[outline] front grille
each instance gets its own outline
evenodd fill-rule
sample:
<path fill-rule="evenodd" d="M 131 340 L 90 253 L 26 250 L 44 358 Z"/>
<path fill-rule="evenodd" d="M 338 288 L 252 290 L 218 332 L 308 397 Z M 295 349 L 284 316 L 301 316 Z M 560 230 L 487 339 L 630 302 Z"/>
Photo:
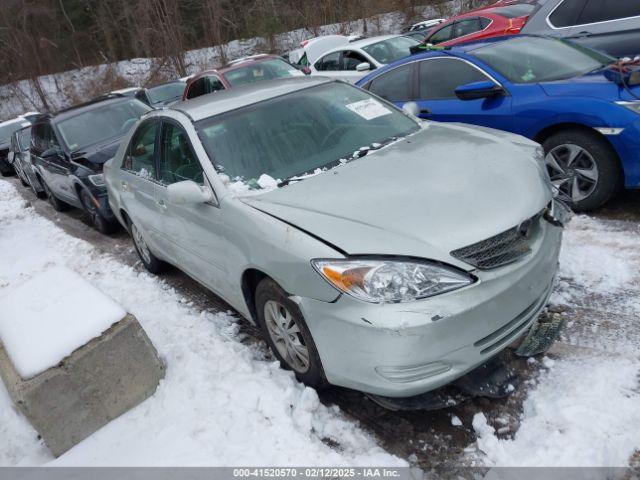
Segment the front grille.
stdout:
<path fill-rule="evenodd" d="M 497 235 L 471 245 L 450 252 L 452 256 L 477 268 L 485 270 L 494 269 L 514 262 L 531 253 L 530 241 L 534 230 L 538 224 L 541 214 L 537 214 L 519 225 Z"/>

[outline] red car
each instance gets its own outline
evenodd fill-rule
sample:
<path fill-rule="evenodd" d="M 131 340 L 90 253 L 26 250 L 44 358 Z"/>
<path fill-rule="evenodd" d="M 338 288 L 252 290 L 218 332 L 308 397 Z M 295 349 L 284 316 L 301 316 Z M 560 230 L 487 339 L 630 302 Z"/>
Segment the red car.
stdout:
<path fill-rule="evenodd" d="M 236 60 L 221 69 L 204 70 L 190 78 L 184 90 L 183 100 L 189 99 L 214 92 L 252 83 L 258 81 L 304 75 L 303 71 L 296 68 L 281 57 L 275 55 L 261 54 Z"/>
<path fill-rule="evenodd" d="M 500 1 L 487 7 L 480 8 L 451 18 L 431 30 L 422 43 L 444 46 L 450 46 L 497 36 L 519 34 L 530 16 L 538 8 L 537 4 L 530 0 L 516 0 L 514 1 Z"/>

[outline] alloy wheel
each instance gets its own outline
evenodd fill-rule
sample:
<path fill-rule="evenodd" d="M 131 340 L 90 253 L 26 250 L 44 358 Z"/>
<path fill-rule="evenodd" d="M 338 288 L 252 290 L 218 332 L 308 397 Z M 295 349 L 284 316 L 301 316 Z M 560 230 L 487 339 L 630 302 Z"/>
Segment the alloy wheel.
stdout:
<path fill-rule="evenodd" d="M 294 318 L 287 308 L 277 301 L 269 300 L 264 304 L 264 318 L 267 329 L 274 344 L 280 355 L 292 369 L 299 373 L 304 373 L 309 370 L 310 362 L 309 350 L 306 346 L 299 327 L 296 323 Z"/>
<path fill-rule="evenodd" d="M 598 167 L 593 157 L 586 149 L 574 144 L 564 144 L 557 146 L 547 153 L 545 160 L 552 184 L 557 194 L 559 199 L 575 204 L 589 197 L 594 191 L 597 185 L 599 177 Z"/>
<path fill-rule="evenodd" d="M 132 237 L 137 249 L 145 263 L 150 264 L 151 262 L 151 256 L 150 251 L 143 238 L 141 233 L 138 229 L 135 224 L 131 223 L 131 231 Z"/>

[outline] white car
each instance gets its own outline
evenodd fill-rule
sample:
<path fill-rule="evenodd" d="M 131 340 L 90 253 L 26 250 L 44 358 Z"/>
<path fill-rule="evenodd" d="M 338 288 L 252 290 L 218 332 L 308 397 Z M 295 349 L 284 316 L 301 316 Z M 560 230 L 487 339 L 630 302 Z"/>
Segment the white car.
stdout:
<path fill-rule="evenodd" d="M 311 75 L 319 75 L 327 77 L 340 79 L 354 84 L 370 71 L 410 55 L 410 47 L 420 44 L 417 40 L 401 35 L 388 35 L 369 38 L 345 44 L 331 49 L 322 54 L 317 60 L 310 64 Z"/>
<path fill-rule="evenodd" d="M 410 32 L 423 30 L 432 28 L 446 21 L 446 19 L 442 18 L 435 19 L 431 19 L 416 23 L 409 28 Z"/>

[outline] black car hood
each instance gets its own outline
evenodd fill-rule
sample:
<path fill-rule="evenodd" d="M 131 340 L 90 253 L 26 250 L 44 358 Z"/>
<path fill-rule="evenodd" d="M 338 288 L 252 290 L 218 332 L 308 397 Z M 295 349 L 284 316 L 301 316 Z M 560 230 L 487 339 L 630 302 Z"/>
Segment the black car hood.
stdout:
<path fill-rule="evenodd" d="M 113 158 L 124 137 L 125 136 L 120 136 L 91 145 L 79 150 L 72 152 L 71 156 L 75 160 L 83 159 L 95 165 L 101 165 L 112 158 Z"/>

